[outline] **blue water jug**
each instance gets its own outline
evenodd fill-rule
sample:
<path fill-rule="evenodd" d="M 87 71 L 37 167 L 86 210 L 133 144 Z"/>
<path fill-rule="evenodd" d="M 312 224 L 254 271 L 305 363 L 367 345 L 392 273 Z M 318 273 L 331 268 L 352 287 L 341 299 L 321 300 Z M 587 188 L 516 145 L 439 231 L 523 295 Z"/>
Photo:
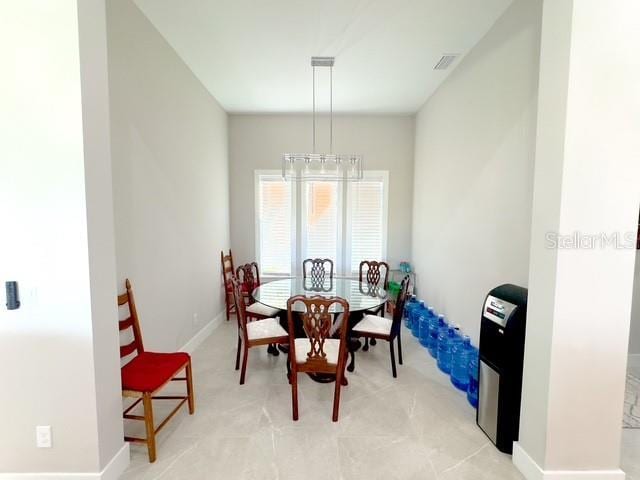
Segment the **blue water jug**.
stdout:
<path fill-rule="evenodd" d="M 434 316 L 429 320 L 428 341 L 427 347 L 430 354 L 433 358 L 437 358 L 437 353 L 438 339 L 439 329 L 447 325 L 444 315 Z"/>
<path fill-rule="evenodd" d="M 429 329 L 429 323 L 435 315 L 433 308 L 429 307 L 427 310 L 422 312 L 419 318 L 419 343 L 428 349 Z"/>
<path fill-rule="evenodd" d="M 405 325 L 407 328 L 411 328 L 410 325 L 410 316 L 412 311 L 418 304 L 417 299 L 415 295 L 412 295 L 406 303 L 404 308 L 404 312 L 403 316 Z"/>
<path fill-rule="evenodd" d="M 471 349 L 470 338 L 465 335 L 461 340 L 453 345 L 452 348 L 451 381 L 456 388 L 466 392 L 469 384 L 469 362 L 471 354 Z"/>
<path fill-rule="evenodd" d="M 442 327 L 439 331 L 437 353 L 437 367 L 444 373 L 449 374 L 451 369 L 451 345 L 456 335 L 454 327 Z"/>
<path fill-rule="evenodd" d="M 479 374 L 479 351 L 474 347 L 471 348 L 469 363 L 469 382 L 467 390 L 467 397 L 468 401 L 476 410 L 478 406 Z"/>
<path fill-rule="evenodd" d="M 419 319 L 423 312 L 426 312 L 425 302 L 421 301 L 418 307 L 415 308 L 412 313 L 411 324 L 411 330 L 414 337 L 419 338 Z"/>

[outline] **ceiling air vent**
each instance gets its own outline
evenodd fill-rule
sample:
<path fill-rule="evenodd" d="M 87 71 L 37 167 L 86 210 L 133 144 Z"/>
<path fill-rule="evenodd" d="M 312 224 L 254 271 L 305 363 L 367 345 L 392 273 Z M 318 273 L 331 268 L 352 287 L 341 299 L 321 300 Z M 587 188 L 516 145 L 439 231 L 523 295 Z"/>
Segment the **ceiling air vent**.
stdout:
<path fill-rule="evenodd" d="M 434 67 L 434 70 L 444 70 L 448 68 L 451 64 L 458 56 L 458 54 L 444 54 Z"/>

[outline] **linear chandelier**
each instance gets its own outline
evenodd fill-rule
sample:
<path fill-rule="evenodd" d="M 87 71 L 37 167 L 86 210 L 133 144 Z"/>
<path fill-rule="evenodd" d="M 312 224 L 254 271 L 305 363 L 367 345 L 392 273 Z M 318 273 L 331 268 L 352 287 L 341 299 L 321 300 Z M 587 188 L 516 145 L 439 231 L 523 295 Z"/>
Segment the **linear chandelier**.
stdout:
<path fill-rule="evenodd" d="M 289 181 L 312 181 L 316 180 L 331 181 L 360 181 L 363 177 L 363 159 L 361 155 L 349 154 L 337 154 L 333 152 L 333 75 L 334 57 L 312 57 L 311 62 L 313 77 L 313 153 L 284 153 L 282 159 L 282 178 Z M 330 68 L 330 112 L 329 153 L 317 153 L 316 148 L 316 67 Z"/>

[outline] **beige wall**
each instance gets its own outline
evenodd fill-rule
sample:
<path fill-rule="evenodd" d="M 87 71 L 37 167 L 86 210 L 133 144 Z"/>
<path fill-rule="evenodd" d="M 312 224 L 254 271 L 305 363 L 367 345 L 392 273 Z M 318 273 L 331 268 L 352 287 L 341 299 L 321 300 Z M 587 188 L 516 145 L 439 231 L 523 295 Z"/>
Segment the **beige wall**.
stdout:
<path fill-rule="evenodd" d="M 223 310 L 219 251 L 229 245 L 228 198 L 227 115 L 131 0 L 113 0 L 108 3 L 108 26 L 112 123 L 112 146 L 118 286 L 122 290 L 125 277 L 129 277 L 134 285 L 146 348 L 171 351 L 182 346 Z"/>
<path fill-rule="evenodd" d="M 532 191 L 541 8 L 541 1 L 519 1 L 515 2 L 496 23 L 494 27 L 473 49 L 418 113 L 416 127 L 416 148 L 413 220 L 413 260 L 417 269 L 419 295 L 471 335 L 475 343 L 478 339 L 481 305 L 488 290 L 502 283 L 513 283 L 527 287 Z"/>
<path fill-rule="evenodd" d="M 231 205 L 231 242 L 236 263 L 255 260 L 254 170 L 280 169 L 282 154 L 286 152 L 296 153 L 309 151 L 312 146 L 312 117 L 308 115 L 231 115 L 229 125 Z M 414 117 L 393 115 L 371 116 L 341 115 L 334 118 L 334 151 L 341 153 L 356 153 L 364 155 L 365 170 L 389 170 L 389 214 L 387 256 L 392 265 L 410 258 L 413 159 Z M 318 123 L 318 150 L 328 149 L 328 118 L 319 118 Z"/>

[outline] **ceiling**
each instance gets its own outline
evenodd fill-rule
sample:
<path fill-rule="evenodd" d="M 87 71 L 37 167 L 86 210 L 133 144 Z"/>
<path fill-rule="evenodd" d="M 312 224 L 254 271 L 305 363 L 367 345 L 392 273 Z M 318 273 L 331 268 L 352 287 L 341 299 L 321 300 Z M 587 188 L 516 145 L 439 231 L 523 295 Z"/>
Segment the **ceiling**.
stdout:
<path fill-rule="evenodd" d="M 411 113 L 416 112 L 460 61 L 459 57 L 446 71 L 432 69 L 444 53 L 465 54 L 482 38 L 513 0 L 171 0 L 135 0 L 137 5 L 223 107 L 229 112 L 309 112 L 312 107 L 312 81 L 310 56 L 335 56 L 334 79 L 334 110 L 339 112 L 376 113 Z M 318 69 L 318 109 L 328 107 L 328 69 Z"/>

